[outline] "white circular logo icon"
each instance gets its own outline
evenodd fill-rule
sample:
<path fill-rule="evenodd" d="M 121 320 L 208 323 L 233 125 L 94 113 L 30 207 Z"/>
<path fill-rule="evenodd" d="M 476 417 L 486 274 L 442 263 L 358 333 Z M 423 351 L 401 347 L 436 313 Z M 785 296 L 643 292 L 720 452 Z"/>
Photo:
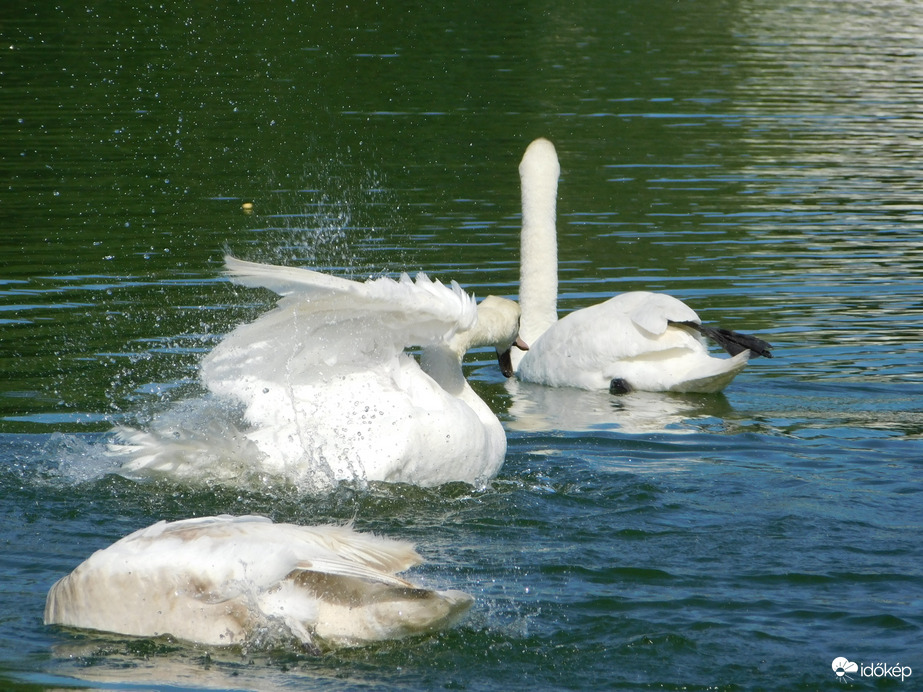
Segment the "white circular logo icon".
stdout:
<path fill-rule="evenodd" d="M 832 668 L 838 678 L 843 678 L 848 673 L 854 673 L 858 671 L 858 664 L 850 661 L 844 657 L 836 657 L 832 663 Z"/>

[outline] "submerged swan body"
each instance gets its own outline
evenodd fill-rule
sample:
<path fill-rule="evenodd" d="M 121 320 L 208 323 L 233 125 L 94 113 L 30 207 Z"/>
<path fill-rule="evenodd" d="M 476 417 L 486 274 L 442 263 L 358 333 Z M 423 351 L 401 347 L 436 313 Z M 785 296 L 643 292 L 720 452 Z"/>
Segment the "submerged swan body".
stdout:
<path fill-rule="evenodd" d="M 307 270 L 247 262 L 227 257 L 227 269 L 232 280 L 246 286 L 267 288 L 282 296 L 276 308 L 251 323 L 235 328 L 202 362 L 199 377 L 212 394 L 241 406 L 246 426 L 234 444 L 256 458 L 259 469 L 317 489 L 342 480 L 405 482 L 429 487 L 456 480 L 479 485 L 496 474 L 506 454 L 506 436 L 499 419 L 468 385 L 460 364 L 467 349 L 490 345 L 505 353 L 518 338 L 519 308 L 513 301 L 489 296 L 479 305 L 456 284 L 446 286 L 421 274 L 412 282 L 406 275 L 397 281 L 381 278 L 360 283 Z M 179 461 L 171 452 L 171 438 L 138 431 L 122 431 L 130 459 L 122 467 L 128 473 L 164 472 L 193 477 L 203 472 L 204 455 L 188 454 L 188 445 Z M 419 363 L 403 349 L 413 346 L 423 347 Z"/>
<path fill-rule="evenodd" d="M 522 193 L 522 215 L 520 301 L 522 311 L 521 336 L 531 346 L 526 354 L 513 351 L 513 364 L 519 379 L 549 386 L 606 389 L 616 394 L 631 391 L 717 392 L 726 387 L 745 366 L 752 355 L 770 356 L 771 345 L 754 337 L 703 325 L 697 314 L 680 300 L 665 294 L 636 291 L 617 295 L 602 303 L 573 312 L 559 320 L 557 316 L 557 245 L 555 220 L 557 185 L 560 169 L 554 145 L 542 137 L 529 144 L 520 165 Z M 713 338 L 733 356 L 729 358 L 711 357 L 701 337 Z"/>
<path fill-rule="evenodd" d="M 302 526 L 274 523 L 262 516 L 221 516 L 161 522 L 131 534 L 93 555 L 51 587 L 46 600 L 44 623 L 145 637 L 171 635 L 182 640 L 209 645 L 238 645 L 251 641 L 262 629 L 297 638 L 306 645 L 353 645 L 434 631 L 452 625 L 470 608 L 472 597 L 458 591 L 434 591 L 416 586 L 394 575 L 423 561 L 409 543 L 357 532 L 348 526 Z"/>

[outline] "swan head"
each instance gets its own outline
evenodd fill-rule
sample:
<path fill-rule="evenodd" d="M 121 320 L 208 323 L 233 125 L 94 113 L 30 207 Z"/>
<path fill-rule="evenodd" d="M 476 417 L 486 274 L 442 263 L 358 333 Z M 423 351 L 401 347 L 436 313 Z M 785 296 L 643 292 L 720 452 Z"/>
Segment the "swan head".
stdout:
<path fill-rule="evenodd" d="M 512 376 L 513 371 L 510 353 L 513 347 L 528 351 L 528 346 L 519 336 L 520 318 L 521 314 L 519 305 L 514 301 L 496 296 L 488 296 L 477 306 L 478 320 L 469 337 L 468 348 L 487 346 L 493 346 L 496 350 L 501 371 L 507 377 Z"/>
<path fill-rule="evenodd" d="M 552 179 L 556 183 L 560 173 L 560 166 L 554 145 L 548 139 L 541 137 L 531 142 L 526 149 L 519 167 L 521 177 L 526 178 L 538 171 L 546 173 L 545 177 Z"/>

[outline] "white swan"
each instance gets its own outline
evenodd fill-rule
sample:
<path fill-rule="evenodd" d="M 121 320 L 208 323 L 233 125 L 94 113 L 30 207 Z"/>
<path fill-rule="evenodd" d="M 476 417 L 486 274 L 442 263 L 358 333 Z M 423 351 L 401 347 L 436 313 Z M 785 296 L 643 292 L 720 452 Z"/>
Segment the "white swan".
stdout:
<path fill-rule="evenodd" d="M 274 523 L 265 517 L 224 515 L 171 522 L 162 521 L 133 533 L 94 554 L 51 587 L 46 600 L 44 623 L 145 637 L 171 635 L 179 639 L 207 645 L 241 645 L 268 631 L 281 636 L 293 635 L 307 646 L 352 645 L 434 631 L 454 624 L 469 608 L 473 599 L 461 591 L 434 591 L 416 586 L 394 575 L 422 561 L 410 543 L 356 532 L 349 526 L 302 526 Z"/>
<path fill-rule="evenodd" d="M 703 325 L 695 312 L 679 300 L 663 293 L 627 292 L 596 305 L 578 310 L 557 320 L 557 246 L 555 220 L 557 186 L 560 169 L 554 146 L 544 137 L 530 143 L 520 165 L 522 203 L 521 267 L 519 300 L 522 312 L 520 335 L 530 346 L 527 353 L 512 352 L 512 363 L 520 380 L 552 386 L 608 390 L 614 394 L 634 390 L 688 392 L 716 392 L 724 388 L 746 365 L 751 355 L 771 357 L 769 344 L 757 338 Z M 734 357 L 718 358 L 710 356 L 701 336 L 713 338 Z"/>
<path fill-rule="evenodd" d="M 214 449 L 213 438 L 123 430 L 120 438 L 129 444 L 116 450 L 131 457 L 121 466 L 127 474 L 162 472 L 188 478 L 240 474 L 240 469 L 227 470 L 227 460 L 239 453 L 237 461 L 313 489 L 323 489 L 340 480 L 405 482 L 429 487 L 457 480 L 480 485 L 497 473 L 505 457 L 506 437 L 499 419 L 467 383 L 460 364 L 467 349 L 490 345 L 505 353 L 518 338 L 519 306 L 511 300 L 489 296 L 478 305 L 456 283 L 448 287 L 421 274 L 412 282 L 405 274 L 398 282 L 384 277 L 360 283 L 303 269 L 251 263 L 227 257 L 226 266 L 232 280 L 242 285 L 269 288 L 282 296 L 276 308 L 253 322 L 234 329 L 202 362 L 199 376 L 212 393 L 242 405 L 248 428 L 224 438 L 229 450 Z M 410 346 L 423 346 L 420 364 L 403 349 Z"/>

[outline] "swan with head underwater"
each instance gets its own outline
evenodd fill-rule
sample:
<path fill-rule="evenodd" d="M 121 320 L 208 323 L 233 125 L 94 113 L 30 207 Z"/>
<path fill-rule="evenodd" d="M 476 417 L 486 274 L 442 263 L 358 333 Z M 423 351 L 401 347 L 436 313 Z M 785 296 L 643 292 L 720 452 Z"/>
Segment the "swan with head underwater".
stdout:
<path fill-rule="evenodd" d="M 277 524 L 264 517 L 223 515 L 157 523 L 126 536 L 107 548 L 99 550 L 49 589 L 44 614 L 44 623 L 143 637 L 171 636 L 194 643 L 215 646 L 248 644 L 270 632 L 280 637 L 295 637 L 307 648 L 355 645 L 436 631 L 452 625 L 469 609 L 473 599 L 463 592 L 426 590 L 396 575 L 423 561 L 410 543 L 355 531 L 351 526 L 305 526 Z"/>
<path fill-rule="evenodd" d="M 275 309 L 229 333 L 200 364 L 200 379 L 212 394 L 241 406 L 246 424 L 242 439 L 226 443 L 248 448 L 258 470 L 311 489 L 325 489 L 342 480 L 400 482 L 430 487 L 456 481 L 480 486 L 496 474 L 505 458 L 506 436 L 499 419 L 466 381 L 460 364 L 467 349 L 495 346 L 507 377 L 512 374 L 509 352 L 513 344 L 528 348 L 518 337 L 519 306 L 513 301 L 489 295 L 479 305 L 454 282 L 448 286 L 419 273 L 414 281 L 404 274 L 397 281 L 385 276 L 362 283 L 299 268 L 254 263 L 225 257 L 228 276 L 239 285 L 268 288 L 281 296 Z M 223 456 L 184 439 L 173 445 L 171 435 L 122 429 L 120 452 L 131 457 L 121 465 L 125 473 L 194 478 L 209 474 L 205 460 Z M 404 348 L 422 346 L 419 364 Z"/>
<path fill-rule="evenodd" d="M 666 294 L 638 291 L 619 294 L 605 302 L 575 311 L 558 320 L 557 311 L 557 278 L 556 199 L 560 167 L 553 143 L 541 137 L 528 146 L 520 165 L 522 212 L 520 285 L 521 326 L 520 334 L 530 347 L 527 353 L 512 352 L 513 367 L 521 380 L 551 386 L 608 390 L 614 394 L 632 391 L 719 392 L 744 368 L 751 356 L 771 357 L 771 345 L 755 337 L 702 324 L 696 312 L 679 300 Z M 711 357 L 702 337 L 712 338 L 731 355 L 730 359 Z"/>

